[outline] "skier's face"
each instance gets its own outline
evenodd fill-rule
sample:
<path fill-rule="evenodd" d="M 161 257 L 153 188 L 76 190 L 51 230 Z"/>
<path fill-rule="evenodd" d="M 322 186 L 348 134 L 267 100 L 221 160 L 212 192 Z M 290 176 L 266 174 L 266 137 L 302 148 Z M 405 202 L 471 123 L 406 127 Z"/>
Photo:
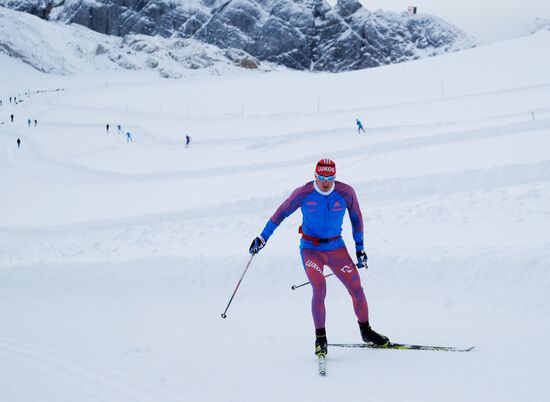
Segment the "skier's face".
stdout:
<path fill-rule="evenodd" d="M 330 190 L 334 184 L 334 179 L 330 181 L 323 180 L 319 179 L 317 175 L 316 174 L 315 179 L 316 183 L 318 187 L 319 188 L 323 191 L 325 191 L 325 192 Z"/>

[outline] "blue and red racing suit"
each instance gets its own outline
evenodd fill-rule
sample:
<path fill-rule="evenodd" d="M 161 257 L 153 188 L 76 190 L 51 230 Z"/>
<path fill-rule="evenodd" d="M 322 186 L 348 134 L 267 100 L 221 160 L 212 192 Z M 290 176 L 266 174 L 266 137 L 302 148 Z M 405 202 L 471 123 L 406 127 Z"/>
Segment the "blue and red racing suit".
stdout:
<path fill-rule="evenodd" d="M 354 240 L 357 251 L 363 250 L 363 220 L 356 194 L 352 187 L 336 180 L 330 191 L 324 192 L 312 181 L 296 189 L 281 205 L 267 223 L 261 235 L 266 242 L 284 219 L 293 213 L 296 209 L 301 208 L 303 219 L 301 227 L 302 238 L 300 242 L 300 250 L 304 269 L 313 289 L 312 311 L 315 328 L 325 328 L 325 308 L 324 301 L 326 294 L 326 284 L 323 271 L 325 265 L 331 269 L 336 277 L 343 283 L 352 297 L 355 313 L 359 322 L 368 322 L 368 306 L 357 269 L 348 252 L 341 236 L 343 219 L 347 209 L 351 220 Z"/>

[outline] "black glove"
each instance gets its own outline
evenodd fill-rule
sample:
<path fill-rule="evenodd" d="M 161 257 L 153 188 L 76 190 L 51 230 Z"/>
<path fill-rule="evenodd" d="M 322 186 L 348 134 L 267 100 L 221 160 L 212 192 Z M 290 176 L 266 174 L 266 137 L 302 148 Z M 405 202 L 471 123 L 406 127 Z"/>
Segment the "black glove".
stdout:
<path fill-rule="evenodd" d="M 249 249 L 249 253 L 252 254 L 256 254 L 264 247 L 266 243 L 264 239 L 260 236 L 258 236 L 253 240 Z"/>
<path fill-rule="evenodd" d="M 356 252 L 357 259 L 358 261 L 357 266 L 358 268 L 362 268 L 364 266 L 366 270 L 368 267 L 367 263 L 368 257 L 364 250 L 361 250 Z"/>

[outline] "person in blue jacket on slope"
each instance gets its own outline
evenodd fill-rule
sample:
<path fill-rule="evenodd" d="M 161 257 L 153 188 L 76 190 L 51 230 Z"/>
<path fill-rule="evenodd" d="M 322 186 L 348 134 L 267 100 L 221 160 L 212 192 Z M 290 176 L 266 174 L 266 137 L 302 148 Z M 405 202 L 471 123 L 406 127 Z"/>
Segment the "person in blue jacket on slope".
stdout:
<path fill-rule="evenodd" d="M 352 299 L 363 342 L 371 342 L 377 345 L 385 345 L 389 343 L 388 337 L 377 333 L 370 327 L 368 306 L 357 268 L 367 267 L 367 256 L 364 250 L 363 237 L 363 219 L 355 192 L 351 186 L 336 180 L 336 165 L 331 159 L 321 159 L 317 164 L 315 170 L 315 179 L 296 189 L 280 206 L 268 221 L 260 236 L 254 239 L 249 249 L 250 254 L 256 254 L 263 248 L 277 227 L 297 209 L 301 207 L 303 222 L 299 229 L 301 235 L 300 250 L 303 266 L 312 287 L 312 312 L 316 335 L 315 350 L 316 355 L 326 355 L 328 349 L 325 325 L 325 308 L 326 284 L 323 270 L 325 265 L 329 267 L 337 278 L 344 284 Z M 348 211 L 352 226 L 358 263 L 356 267 L 347 250 L 341 235 L 344 215 Z"/>

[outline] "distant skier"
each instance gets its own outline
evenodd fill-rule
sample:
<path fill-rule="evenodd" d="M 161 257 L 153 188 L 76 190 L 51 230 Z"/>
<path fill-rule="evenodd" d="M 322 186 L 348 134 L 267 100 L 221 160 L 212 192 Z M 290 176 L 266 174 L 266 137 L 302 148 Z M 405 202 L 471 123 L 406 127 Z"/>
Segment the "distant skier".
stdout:
<path fill-rule="evenodd" d="M 360 135 L 361 131 L 366 134 L 366 133 L 363 127 L 362 122 L 358 119 L 356 117 L 356 123 L 358 131 L 358 135 L 359 133 Z"/>
<path fill-rule="evenodd" d="M 130 132 L 129 131 L 126 133 L 127 139 L 127 143 L 129 142 L 133 142 L 133 140 Z"/>
<path fill-rule="evenodd" d="M 34 127 L 38 126 L 37 125 L 37 119 L 34 119 Z"/>
<path fill-rule="evenodd" d="M 188 135 L 186 135 L 186 143 L 185 148 L 189 148 L 191 140 L 191 137 Z"/>
<path fill-rule="evenodd" d="M 12 114 L 10 115 L 11 119 L 12 124 L 14 120 L 14 115 Z"/>
<path fill-rule="evenodd" d="M 122 134 L 123 133 L 122 128 L 120 124 L 117 125 L 118 133 L 118 134 Z"/>
<path fill-rule="evenodd" d="M 17 147 L 20 148 L 21 141 L 19 137 L 17 140 Z"/>
<path fill-rule="evenodd" d="M 356 266 L 349 255 L 341 235 L 344 216 L 347 209 L 352 224 L 353 234 L 358 262 L 357 267 L 367 267 L 367 256 L 364 250 L 363 239 L 363 219 L 355 192 L 351 186 L 335 180 L 336 176 L 336 165 L 331 159 L 321 159 L 317 164 L 315 170 L 315 179 L 296 189 L 279 207 L 267 223 L 261 234 L 253 240 L 249 250 L 250 254 L 256 254 L 262 249 L 277 227 L 297 209 L 301 208 L 303 219 L 299 231 L 302 236 L 300 243 L 300 251 L 304 269 L 312 287 L 312 312 L 316 335 L 315 354 L 319 356 L 326 355 L 328 347 L 325 326 L 325 306 L 326 284 L 323 270 L 325 265 L 329 266 L 336 277 L 344 284 L 352 299 L 362 338 L 366 342 L 384 345 L 390 342 L 388 338 L 372 330 L 369 323 L 369 314 L 367 302 Z"/>
<path fill-rule="evenodd" d="M 110 128 L 109 124 L 106 124 L 106 132 L 109 133 L 109 126 Z"/>
<path fill-rule="evenodd" d="M 28 118 L 28 127 L 32 126 L 31 125 L 31 120 L 32 119 Z"/>
<path fill-rule="evenodd" d="M 12 98 L 10 95 L 9 99 L 10 105 L 12 102 Z"/>

